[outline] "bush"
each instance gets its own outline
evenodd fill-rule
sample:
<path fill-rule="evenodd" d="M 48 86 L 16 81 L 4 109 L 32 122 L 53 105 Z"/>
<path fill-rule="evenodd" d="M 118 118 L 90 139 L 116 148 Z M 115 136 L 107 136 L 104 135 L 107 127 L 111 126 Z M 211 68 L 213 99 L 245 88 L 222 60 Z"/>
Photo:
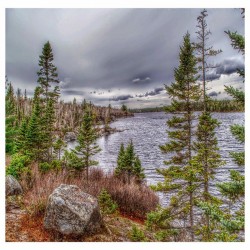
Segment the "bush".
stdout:
<path fill-rule="evenodd" d="M 67 168 L 79 171 L 82 170 L 83 165 L 81 160 L 76 154 L 76 153 L 65 150 L 64 154 L 63 159 L 64 164 Z"/>
<path fill-rule="evenodd" d="M 143 219 L 145 218 L 147 213 L 155 209 L 159 202 L 159 198 L 149 187 L 132 183 L 129 185 L 124 183 L 112 174 L 105 174 L 101 169 L 95 168 L 90 169 L 89 174 L 89 180 L 88 183 L 84 175 L 71 177 L 68 170 L 64 168 L 61 172 L 50 171 L 43 173 L 38 170 L 37 164 L 33 164 L 32 173 L 32 179 L 27 183 L 24 181 L 21 183 L 25 190 L 25 203 L 27 207 L 30 206 L 35 209 L 37 204 L 44 202 L 45 205 L 49 196 L 53 191 L 56 188 L 62 183 L 76 185 L 85 192 L 97 197 L 101 194 L 102 190 L 105 189 L 110 196 L 113 202 L 117 204 L 121 212 L 128 215 Z M 32 182 L 32 187 L 27 186 Z"/>
<path fill-rule="evenodd" d="M 134 225 L 133 224 L 132 229 L 129 236 L 132 241 L 135 242 L 144 242 L 148 241 L 148 240 L 145 235 L 144 232 Z"/>
<path fill-rule="evenodd" d="M 40 163 L 39 166 L 39 170 L 43 173 L 44 173 L 50 170 L 51 169 L 51 165 L 47 162 L 42 162 L 44 163 Z"/>
<path fill-rule="evenodd" d="M 15 177 L 17 179 L 19 179 L 22 173 L 26 173 L 30 171 L 30 168 L 27 166 L 30 164 L 30 160 L 29 156 L 20 154 L 21 153 L 17 153 L 12 156 L 12 159 L 9 166 L 7 167 L 6 172 L 7 175 L 11 175 Z"/>
<path fill-rule="evenodd" d="M 54 171 L 58 171 L 62 169 L 62 162 L 59 160 L 53 160 L 51 163 L 51 169 L 56 170 Z"/>
<path fill-rule="evenodd" d="M 100 207 L 102 214 L 106 215 L 107 214 L 112 214 L 116 211 L 118 207 L 117 203 L 113 201 L 110 195 L 107 191 L 108 190 L 102 189 L 101 193 L 99 194 L 98 199 Z"/>
<path fill-rule="evenodd" d="M 176 240 L 177 242 L 176 237 L 177 237 L 179 233 L 178 229 L 170 229 L 166 230 L 161 230 L 155 233 L 155 239 L 158 241 L 163 242 L 167 242 L 172 241 L 173 238 L 175 242 Z"/>

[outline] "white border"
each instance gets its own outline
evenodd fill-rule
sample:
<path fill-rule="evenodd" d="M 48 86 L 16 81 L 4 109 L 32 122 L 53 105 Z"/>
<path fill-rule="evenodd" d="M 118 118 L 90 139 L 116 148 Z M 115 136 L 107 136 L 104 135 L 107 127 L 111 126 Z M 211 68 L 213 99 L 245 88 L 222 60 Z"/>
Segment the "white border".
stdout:
<path fill-rule="evenodd" d="M 249 206 L 248 191 L 246 195 L 246 243 L 181 243 L 97 243 L 87 243 L 83 242 L 79 243 L 5 243 L 5 196 L 4 192 L 5 188 L 5 177 L 4 172 L 5 166 L 5 157 L 4 126 L 5 120 L 4 118 L 5 110 L 4 106 L 5 94 L 4 84 L 5 80 L 5 8 L 237 8 L 246 7 L 245 20 L 249 20 L 248 9 L 246 4 L 250 0 L 211 0 L 207 1 L 197 0 L 178 0 L 173 1 L 161 0 L 153 0 L 149 1 L 143 0 L 129 0 L 125 1 L 113 0 L 72 0 L 68 1 L 64 0 L 8 0 L 0 0 L 0 36 L 1 42 L 0 51 L 1 75 L 0 73 L 1 80 L 0 101 L 1 99 L 0 114 L 0 126 L 1 130 L 0 143 L 1 157 L 2 163 L 0 177 L 0 205 L 0 228 L 0 245 L 1 249 L 15 249 L 19 248 L 26 249 L 41 249 L 45 247 L 48 249 L 66 249 L 70 248 L 79 249 L 97 249 L 104 248 L 124 250 L 131 249 L 170 249 L 168 250 L 183 249 L 204 250 L 213 248 L 218 249 L 226 248 L 229 249 L 238 249 L 236 248 L 246 249 L 249 242 L 249 216 L 247 212 L 249 211 Z M 250 85 L 247 67 L 246 68 L 246 79 L 245 83 L 246 101 L 246 120 L 245 124 L 246 128 L 250 127 L 248 116 L 249 112 L 248 106 L 249 102 Z M 250 183 L 249 172 L 250 164 L 249 157 L 246 150 L 246 191 L 250 189 L 249 181 Z M 249 133 L 246 129 L 246 149 L 250 148 L 249 141 Z M 247 38 L 249 38 L 249 33 L 250 27 L 246 21 L 245 29 Z M 246 67 L 250 62 L 246 54 Z M 246 43 L 246 53 L 248 53 L 248 43 Z"/>

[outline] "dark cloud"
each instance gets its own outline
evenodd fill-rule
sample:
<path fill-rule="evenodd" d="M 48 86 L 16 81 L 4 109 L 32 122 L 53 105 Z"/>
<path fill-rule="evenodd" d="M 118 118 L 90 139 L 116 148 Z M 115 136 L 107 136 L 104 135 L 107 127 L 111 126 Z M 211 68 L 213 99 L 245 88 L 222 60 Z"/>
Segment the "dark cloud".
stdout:
<path fill-rule="evenodd" d="M 225 59 L 216 69 L 216 74 L 220 74 L 229 75 L 237 72 L 238 69 L 242 70 L 243 68 L 244 70 L 244 62 L 237 58 L 232 58 L 230 59 Z"/>
<path fill-rule="evenodd" d="M 123 101 L 127 100 L 131 98 L 133 98 L 133 96 L 129 95 L 119 95 L 121 96 L 113 97 L 113 99 L 111 100 L 116 101 Z"/>
<path fill-rule="evenodd" d="M 234 57 L 235 58 L 231 58 L 223 60 L 221 63 L 216 65 L 216 68 L 212 71 L 207 74 L 207 80 L 211 80 L 210 81 L 218 79 L 222 76 L 220 75 L 230 75 L 237 72 L 238 69 L 242 70 L 245 66 L 244 65 L 244 61 L 242 61 L 242 58 Z"/>
<path fill-rule="evenodd" d="M 38 62 L 44 43 L 49 40 L 54 53 L 54 62 L 57 67 L 60 81 L 60 88 L 73 91 L 63 91 L 65 95 L 78 94 L 73 90 L 79 90 L 80 95 L 92 92 L 101 95 L 104 100 L 109 99 L 108 90 L 112 89 L 114 96 L 127 96 L 128 92 L 132 97 L 137 93 L 147 93 L 142 95 L 147 97 L 159 94 L 156 90 L 146 92 L 150 89 L 154 89 L 161 83 L 171 83 L 174 79 L 174 69 L 179 63 L 179 48 L 182 43 L 183 35 L 189 30 L 192 40 L 196 39 L 196 33 L 197 17 L 203 9 L 92 9 L 20 9 L 6 9 L 6 73 L 15 86 L 34 90 L 37 80 Z M 230 40 L 223 31 L 228 30 L 237 31 L 244 34 L 244 22 L 238 9 L 208 9 L 207 25 L 213 33 L 209 42 L 216 49 L 220 49 L 224 51 L 214 59 L 219 68 L 208 74 L 211 80 L 220 78 L 220 74 L 230 74 L 239 66 L 244 66 L 244 60 L 239 56 L 237 63 L 230 60 L 238 53 L 230 46 Z M 115 93 L 116 89 L 120 89 L 120 94 Z"/>
<path fill-rule="evenodd" d="M 163 87 L 157 87 L 159 88 L 155 88 L 154 90 L 144 93 L 146 94 L 141 94 L 135 96 L 140 98 L 142 97 L 153 96 L 160 94 L 164 89 Z"/>
<path fill-rule="evenodd" d="M 211 97 L 218 96 L 216 95 L 220 94 L 214 91 L 210 92 L 208 95 Z"/>
<path fill-rule="evenodd" d="M 65 95 L 70 95 L 74 96 L 75 95 L 80 96 L 84 96 L 86 93 L 84 91 L 76 90 L 65 89 L 61 90 L 62 94 Z"/>

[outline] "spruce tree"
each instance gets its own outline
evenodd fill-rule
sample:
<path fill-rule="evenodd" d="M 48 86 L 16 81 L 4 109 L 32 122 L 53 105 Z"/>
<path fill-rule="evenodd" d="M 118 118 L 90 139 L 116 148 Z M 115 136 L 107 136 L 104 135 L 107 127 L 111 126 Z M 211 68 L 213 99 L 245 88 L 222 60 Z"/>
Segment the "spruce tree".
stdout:
<path fill-rule="evenodd" d="M 5 117 L 6 115 L 5 122 L 5 139 L 6 137 L 5 149 L 6 153 L 10 153 L 10 154 L 14 153 L 15 143 L 15 139 L 17 135 L 18 129 L 17 123 L 16 106 L 16 102 L 14 93 L 14 89 L 12 85 L 8 80 L 6 76 L 6 84 L 5 82 L 6 87 L 5 106 Z"/>
<path fill-rule="evenodd" d="M 40 106 L 41 113 L 40 116 L 41 119 L 39 120 L 41 129 L 41 140 L 40 144 L 42 145 L 43 149 L 43 161 L 51 162 L 53 153 L 53 145 L 55 126 L 55 110 L 58 99 L 60 95 L 60 90 L 58 85 L 54 86 L 53 91 L 51 88 L 51 84 L 58 84 L 59 82 L 58 78 L 57 69 L 53 63 L 54 57 L 50 43 L 49 44 L 49 40 L 44 46 L 42 50 L 42 55 L 39 56 L 39 64 L 40 68 L 38 72 L 37 71 L 38 79 L 37 81 L 40 85 L 41 93 L 45 99 L 39 97 L 41 105 Z"/>
<path fill-rule="evenodd" d="M 120 150 L 118 154 L 117 162 L 117 166 L 115 170 L 115 175 L 121 177 L 125 183 L 131 184 L 131 178 L 133 177 L 135 178 L 137 182 L 141 183 L 145 177 L 144 170 L 141 165 L 141 162 L 139 158 L 135 153 L 134 150 L 134 146 L 132 140 L 131 140 L 125 150 L 124 145 L 125 144 L 121 143 Z"/>
<path fill-rule="evenodd" d="M 56 157 L 60 162 L 61 159 L 61 155 L 64 148 L 65 150 L 66 144 L 61 138 L 58 138 L 53 144 L 53 152 Z"/>
<path fill-rule="evenodd" d="M 174 114 L 172 118 L 167 121 L 169 142 L 159 147 L 164 154 L 170 154 L 171 158 L 167 161 L 163 162 L 169 167 L 164 169 L 157 169 L 158 173 L 164 176 L 164 183 L 159 183 L 152 188 L 157 191 L 162 191 L 167 193 L 176 189 L 176 193 L 172 197 L 168 208 L 165 209 L 166 220 L 177 219 L 188 219 L 191 233 L 191 240 L 194 241 L 194 207 L 195 191 L 197 187 L 197 179 L 198 171 L 194 166 L 190 164 L 193 154 L 192 150 L 193 144 L 192 139 L 195 131 L 194 130 L 193 120 L 195 119 L 191 104 L 200 98 L 200 88 L 197 84 L 197 69 L 196 67 L 197 61 L 194 55 L 194 47 L 191 45 L 189 32 L 184 37 L 183 45 L 180 47 L 179 62 L 180 62 L 179 67 L 174 70 L 175 82 L 170 85 L 172 86 L 165 86 L 168 94 L 172 101 L 168 111 Z M 180 109 L 183 105 L 184 110 Z"/>
<path fill-rule="evenodd" d="M 226 182 L 217 184 L 222 196 L 227 199 L 228 207 L 222 207 L 216 204 L 212 204 L 207 202 L 200 202 L 199 205 L 205 213 L 215 225 L 216 234 L 211 235 L 213 240 L 218 241 L 235 241 L 239 240 L 239 232 L 244 230 L 244 205 L 245 185 L 245 181 L 244 176 L 239 171 L 235 170 L 230 170 L 230 180 Z M 232 46 L 244 55 L 245 50 L 244 41 L 244 37 L 234 32 L 227 31 L 226 33 L 230 37 Z M 233 97 L 241 108 L 244 109 L 244 92 L 231 86 L 224 87 L 227 93 Z M 231 131 L 232 133 L 240 143 L 244 144 L 245 137 L 244 134 L 244 126 L 238 125 L 231 125 Z M 231 155 L 236 163 L 240 166 L 244 166 L 244 152 L 230 152 Z M 236 202 L 242 205 L 239 210 L 233 212 L 231 209 L 232 205 Z M 244 70 L 238 70 L 238 74 L 244 79 Z"/>
<path fill-rule="evenodd" d="M 237 170 L 230 170 L 230 181 L 224 183 L 218 184 L 219 189 L 223 196 L 227 198 L 228 202 L 228 206 L 229 214 L 233 220 L 239 220 L 243 221 L 244 215 L 244 207 L 245 185 L 245 179 L 243 175 Z M 231 41 L 231 45 L 240 52 L 244 55 L 245 53 L 245 38 L 241 35 L 236 32 L 227 31 L 226 33 L 229 37 Z M 225 88 L 226 92 L 234 98 L 240 107 L 241 106 L 244 110 L 245 100 L 244 95 L 244 91 L 235 88 L 231 86 Z M 245 129 L 244 125 L 233 124 L 235 125 L 231 125 L 231 131 L 232 133 L 239 143 L 244 145 L 245 141 Z M 241 168 L 245 166 L 245 152 L 243 151 L 241 152 L 230 152 L 230 154 L 237 165 Z M 231 205 L 235 203 L 237 200 L 242 205 L 238 212 L 232 213 L 231 209 Z M 234 232 L 239 233 L 237 232 L 244 229 L 244 223 L 237 227 L 236 227 Z M 242 77 L 244 83 L 245 71 L 238 69 L 238 74 Z"/>
<path fill-rule="evenodd" d="M 43 117 L 41 126 L 42 130 L 41 133 L 43 133 L 43 140 L 45 144 L 46 150 L 46 158 L 49 163 L 52 159 L 54 157 L 52 156 L 53 150 L 53 146 L 54 136 L 53 131 L 54 133 L 55 114 L 55 110 L 54 103 L 52 98 L 49 98 L 47 103 L 45 112 L 44 117 Z"/>
<path fill-rule="evenodd" d="M 78 144 L 72 152 L 76 155 L 79 161 L 76 162 L 79 167 L 79 163 L 80 161 L 81 165 L 80 172 L 84 169 L 86 170 L 87 182 L 88 180 L 89 172 L 89 168 L 90 166 L 97 165 L 99 163 L 96 161 L 92 160 L 92 157 L 102 150 L 100 148 L 97 144 L 96 142 L 98 135 L 97 137 L 97 132 L 95 127 L 94 124 L 92 112 L 89 108 L 84 113 L 82 122 L 77 139 Z"/>
<path fill-rule="evenodd" d="M 42 124 L 42 120 L 41 113 L 42 113 L 41 108 L 41 98 L 40 100 L 41 89 L 40 87 L 36 87 L 34 94 L 33 104 L 32 113 L 29 122 L 26 136 L 27 140 L 27 145 L 29 153 L 34 160 L 39 161 L 43 160 L 44 159 L 43 155 L 44 151 L 44 140 Z"/>
<path fill-rule="evenodd" d="M 218 204 L 219 200 L 214 197 L 211 193 L 209 189 L 210 183 L 213 178 L 215 173 L 215 169 L 223 165 L 219 151 L 217 140 L 215 133 L 215 129 L 219 127 L 219 123 L 216 119 L 212 118 L 211 113 L 207 110 L 209 105 L 209 98 L 207 94 L 207 78 L 206 74 L 211 67 L 208 62 L 209 57 L 215 56 L 221 52 L 221 50 L 214 50 L 212 46 L 208 46 L 208 41 L 211 34 L 207 27 L 206 18 L 208 15 L 206 10 L 203 10 L 200 15 L 197 19 L 198 23 L 197 28 L 198 26 L 197 36 L 198 42 L 194 44 L 196 49 L 197 55 L 197 59 L 200 64 L 199 68 L 201 72 L 200 80 L 202 81 L 203 101 L 203 112 L 199 117 L 199 121 L 196 134 L 197 138 L 197 142 L 194 143 L 194 149 L 198 154 L 193 158 L 192 163 L 196 168 L 200 169 L 200 178 L 202 186 L 201 191 L 202 197 L 199 201 L 203 200 L 204 201 L 211 204 L 215 203 Z M 211 240 L 211 232 L 209 216 L 206 214 L 204 223 L 199 223 L 197 227 L 198 231 L 202 236 L 202 240 L 207 241 Z"/>
<path fill-rule="evenodd" d="M 37 71 L 38 79 L 39 80 L 37 80 L 41 87 L 43 91 L 43 95 L 45 96 L 46 102 L 48 101 L 50 89 L 52 83 L 59 83 L 58 77 L 57 70 L 53 63 L 54 58 L 51 46 L 49 42 L 49 41 L 45 43 L 42 51 L 42 55 L 39 56 L 39 64 L 40 68 L 38 72 Z"/>
<path fill-rule="evenodd" d="M 18 133 L 15 143 L 15 151 L 18 152 L 22 153 L 23 155 L 28 154 L 27 151 L 28 150 L 27 139 L 28 121 L 28 120 L 25 116 L 23 119 L 20 127 Z"/>

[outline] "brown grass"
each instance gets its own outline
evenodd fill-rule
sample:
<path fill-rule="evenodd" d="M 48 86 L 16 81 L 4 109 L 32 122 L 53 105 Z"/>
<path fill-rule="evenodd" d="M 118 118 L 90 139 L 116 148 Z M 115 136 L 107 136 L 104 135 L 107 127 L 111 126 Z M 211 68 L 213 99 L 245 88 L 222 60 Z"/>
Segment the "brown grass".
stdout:
<path fill-rule="evenodd" d="M 5 155 L 5 165 L 6 167 L 9 166 L 9 165 L 11 161 L 11 156 L 10 156 L 6 154 Z"/>
<path fill-rule="evenodd" d="M 145 219 L 146 213 L 152 210 L 154 210 L 159 202 L 159 198 L 150 188 L 143 184 L 139 185 L 132 181 L 131 184 L 125 184 L 119 179 L 115 177 L 112 173 L 106 174 L 100 169 L 93 168 L 90 170 L 88 183 L 83 173 L 82 176 L 72 176 L 72 174 L 64 170 L 57 173 L 55 172 L 50 172 L 45 174 L 41 174 L 38 169 L 35 163 L 32 168 L 32 176 L 28 178 L 27 177 L 22 177 L 21 184 L 25 190 L 24 199 L 24 204 L 32 216 L 40 216 L 44 213 L 49 195 L 53 192 L 53 190 L 62 184 L 69 184 L 76 185 L 84 191 L 96 197 L 97 197 L 104 187 L 110 194 L 113 200 L 117 202 L 120 211 L 124 214 L 133 218 Z"/>

